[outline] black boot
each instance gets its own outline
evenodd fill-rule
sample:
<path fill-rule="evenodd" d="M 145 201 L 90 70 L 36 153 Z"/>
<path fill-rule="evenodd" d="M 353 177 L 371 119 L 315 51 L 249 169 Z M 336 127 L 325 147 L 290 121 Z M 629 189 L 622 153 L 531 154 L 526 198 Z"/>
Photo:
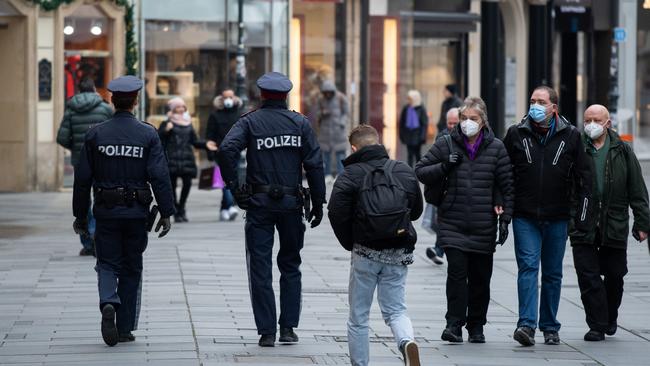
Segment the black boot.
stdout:
<path fill-rule="evenodd" d="M 527 326 L 517 327 L 512 337 L 523 346 L 531 346 L 535 345 L 535 330 Z"/>
<path fill-rule="evenodd" d="M 293 330 L 293 328 L 281 328 L 280 331 L 280 336 L 279 341 L 283 343 L 296 343 L 300 340 L 296 334 Z"/>
<path fill-rule="evenodd" d="M 601 341 L 605 340 L 605 334 L 606 333 L 595 330 L 589 330 L 584 336 L 584 340 L 590 342 L 594 342 Z"/>
<path fill-rule="evenodd" d="M 119 342 L 131 342 L 135 341 L 135 337 L 131 332 L 128 332 L 124 333 L 120 333 L 119 336 Z"/>
<path fill-rule="evenodd" d="M 461 326 L 457 325 L 450 325 L 444 330 L 441 336 L 441 339 L 449 342 L 456 343 L 463 343 L 462 330 Z"/>
<path fill-rule="evenodd" d="M 116 310 L 112 304 L 107 304 L 103 306 L 102 311 L 101 331 L 102 335 L 104 341 L 107 345 L 112 347 L 118 343 L 118 333 L 115 321 L 116 314 Z"/>
<path fill-rule="evenodd" d="M 261 347 L 274 347 L 275 341 L 275 334 L 264 334 L 266 335 L 261 335 L 260 340 L 259 338 L 258 345 Z"/>
<path fill-rule="evenodd" d="M 468 334 L 469 332 L 468 341 L 470 343 L 484 343 L 486 342 L 483 330 L 483 326 L 475 326 L 477 327 L 468 328 Z"/>

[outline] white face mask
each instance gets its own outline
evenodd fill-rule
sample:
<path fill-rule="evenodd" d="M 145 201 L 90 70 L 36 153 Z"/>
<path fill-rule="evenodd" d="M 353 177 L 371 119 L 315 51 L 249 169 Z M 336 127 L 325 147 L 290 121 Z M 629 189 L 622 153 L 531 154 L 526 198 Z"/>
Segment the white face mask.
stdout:
<path fill-rule="evenodd" d="M 228 98 L 224 99 L 224 107 L 227 108 L 232 108 L 234 105 L 234 100 L 231 98 Z"/>
<path fill-rule="evenodd" d="M 461 122 L 461 129 L 463 133 L 464 134 L 468 137 L 472 137 L 476 135 L 479 131 L 479 123 L 469 119 L 467 119 Z"/>
<path fill-rule="evenodd" d="M 595 122 L 591 122 L 591 123 L 586 124 L 584 128 L 584 132 L 593 140 L 595 140 L 602 136 L 604 132 L 604 127 L 601 125 Z"/>

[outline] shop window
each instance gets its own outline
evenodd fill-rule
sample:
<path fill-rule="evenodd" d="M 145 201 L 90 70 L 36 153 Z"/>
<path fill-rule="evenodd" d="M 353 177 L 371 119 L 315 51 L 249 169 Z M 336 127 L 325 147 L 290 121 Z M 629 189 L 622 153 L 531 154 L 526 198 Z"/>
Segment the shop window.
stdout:
<path fill-rule="evenodd" d="M 321 83 L 325 80 L 329 80 L 335 83 L 341 92 L 345 92 L 345 4 L 341 1 L 326 1 L 318 2 L 303 0 L 293 1 L 293 18 L 290 24 L 290 41 L 291 45 L 290 64 L 290 76 L 294 84 L 294 91 L 290 98 L 291 108 L 298 110 L 307 115 L 310 120 L 315 122 L 316 105 L 320 92 Z"/>
<path fill-rule="evenodd" d="M 79 92 L 78 83 L 85 78 L 90 78 L 94 80 L 97 91 L 105 101 L 110 101 L 110 94 L 106 88 L 112 77 L 112 22 L 96 5 L 84 5 L 77 7 L 73 13 L 64 19 L 64 85 L 65 101 L 69 99 Z M 70 158 L 70 152 L 65 149 L 64 162 L 64 176 L 63 183 L 64 187 L 71 187 L 73 182 L 73 169 Z"/>
<path fill-rule="evenodd" d="M 69 16 L 64 19 L 64 30 L 65 80 L 65 95 L 67 100 L 78 93 L 78 83 L 83 79 L 88 77 L 94 80 L 98 92 L 105 100 L 109 100 L 109 94 L 106 88 L 107 84 L 111 77 L 111 57 L 112 25 L 110 20 L 95 5 L 81 5 Z"/>

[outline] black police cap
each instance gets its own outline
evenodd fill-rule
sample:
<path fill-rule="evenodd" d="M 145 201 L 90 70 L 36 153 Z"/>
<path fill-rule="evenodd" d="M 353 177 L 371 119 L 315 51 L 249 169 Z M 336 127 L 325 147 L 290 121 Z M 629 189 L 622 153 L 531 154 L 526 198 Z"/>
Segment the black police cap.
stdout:
<path fill-rule="evenodd" d="M 134 76 L 130 75 L 121 76 L 109 82 L 107 88 L 110 92 L 115 93 L 131 93 L 138 92 L 144 86 L 144 82 L 140 79 Z"/>
<path fill-rule="evenodd" d="M 257 86 L 262 90 L 275 93 L 288 93 L 293 87 L 292 82 L 288 79 L 286 75 L 276 72 L 269 72 L 260 77 L 257 81 Z"/>

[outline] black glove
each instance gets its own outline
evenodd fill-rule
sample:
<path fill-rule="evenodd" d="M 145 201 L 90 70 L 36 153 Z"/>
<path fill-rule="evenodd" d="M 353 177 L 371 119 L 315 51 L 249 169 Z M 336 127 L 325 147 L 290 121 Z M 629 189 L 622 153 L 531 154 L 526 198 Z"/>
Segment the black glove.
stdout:
<path fill-rule="evenodd" d="M 75 233 L 82 236 L 83 237 L 88 237 L 91 235 L 90 234 L 88 230 L 88 222 L 86 219 L 82 219 L 76 218 L 74 222 L 73 223 L 73 229 Z"/>
<path fill-rule="evenodd" d="M 155 229 L 155 233 L 160 231 L 159 238 L 163 237 L 170 231 L 171 227 L 171 221 L 169 217 L 165 218 L 161 217 L 158 222 Z M 159 230 L 161 230 L 162 227 L 162 231 Z"/>
<path fill-rule="evenodd" d="M 509 221 L 500 218 L 499 223 L 499 232 L 498 239 L 496 243 L 500 245 L 503 245 L 507 239 L 509 233 L 508 229 Z"/>
<path fill-rule="evenodd" d="M 247 185 L 243 185 L 236 188 L 233 194 L 235 201 L 239 208 L 243 210 L 248 210 L 250 204 L 251 194 L 249 189 Z"/>
<path fill-rule="evenodd" d="M 311 223 L 311 228 L 313 228 L 317 227 L 321 223 L 323 216 L 323 210 L 322 205 L 318 204 L 320 205 L 315 205 L 311 210 L 307 218 L 306 217 L 307 221 Z"/>
<path fill-rule="evenodd" d="M 443 162 L 443 166 L 446 171 L 450 170 L 461 163 L 463 158 L 461 154 L 457 152 L 453 152 L 447 156 L 447 160 Z"/>

